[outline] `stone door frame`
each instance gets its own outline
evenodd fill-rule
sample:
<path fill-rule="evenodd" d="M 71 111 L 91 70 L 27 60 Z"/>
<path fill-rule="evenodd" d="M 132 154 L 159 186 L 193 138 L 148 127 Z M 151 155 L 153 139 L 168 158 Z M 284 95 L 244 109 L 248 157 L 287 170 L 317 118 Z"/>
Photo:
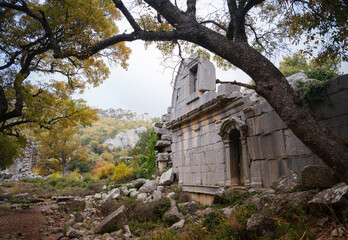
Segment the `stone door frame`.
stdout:
<path fill-rule="evenodd" d="M 226 186 L 239 187 L 244 185 L 246 187 L 250 187 L 250 163 L 248 151 L 247 146 L 247 124 L 238 117 L 230 117 L 222 122 L 219 134 L 222 138 L 223 141 L 225 169 L 226 176 L 225 183 Z M 230 144 L 230 134 L 232 130 L 238 130 L 240 134 L 241 148 L 242 153 L 241 155 L 239 171 L 240 169 L 239 178 L 233 177 L 232 178 L 231 173 L 232 165 L 231 167 Z"/>

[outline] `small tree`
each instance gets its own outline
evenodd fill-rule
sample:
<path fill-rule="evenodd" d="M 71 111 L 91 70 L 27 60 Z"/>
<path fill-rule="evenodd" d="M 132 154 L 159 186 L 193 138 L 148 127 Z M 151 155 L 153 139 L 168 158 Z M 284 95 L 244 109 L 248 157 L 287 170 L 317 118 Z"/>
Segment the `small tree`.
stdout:
<path fill-rule="evenodd" d="M 82 147 L 79 141 L 75 135 L 74 137 L 75 129 L 71 129 L 66 129 L 59 132 L 48 132 L 40 136 L 40 144 L 38 149 L 40 153 L 40 157 L 43 162 L 50 159 L 54 159 L 58 160 L 61 165 L 62 171 L 64 176 L 71 161 L 87 161 L 87 153 L 86 149 Z"/>

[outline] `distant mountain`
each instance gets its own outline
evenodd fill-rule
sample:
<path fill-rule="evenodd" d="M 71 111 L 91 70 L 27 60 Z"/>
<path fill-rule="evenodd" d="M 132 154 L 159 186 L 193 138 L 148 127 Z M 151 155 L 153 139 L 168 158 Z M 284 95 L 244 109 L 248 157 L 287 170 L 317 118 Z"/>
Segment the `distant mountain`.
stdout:
<path fill-rule="evenodd" d="M 99 110 L 98 115 L 101 117 L 110 117 L 116 119 L 122 120 L 137 121 L 141 121 L 152 122 L 154 118 L 149 115 L 148 113 L 144 113 L 140 114 L 133 112 L 132 111 L 119 108 L 117 109 L 110 108 L 110 109 L 105 110 L 101 109 Z"/>

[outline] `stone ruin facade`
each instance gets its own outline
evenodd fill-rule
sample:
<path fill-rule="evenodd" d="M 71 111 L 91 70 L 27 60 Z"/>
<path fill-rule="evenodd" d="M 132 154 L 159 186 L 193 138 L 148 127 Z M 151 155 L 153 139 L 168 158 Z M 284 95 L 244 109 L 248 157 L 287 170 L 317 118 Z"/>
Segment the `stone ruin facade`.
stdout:
<path fill-rule="evenodd" d="M 9 171 L 11 174 L 15 174 L 23 172 L 30 172 L 31 169 L 35 167 L 37 162 L 39 159 L 39 155 L 36 149 L 37 147 L 33 142 L 29 141 L 28 142 L 23 151 L 23 156 L 20 157 L 14 160 L 14 164 L 10 165 Z"/>
<path fill-rule="evenodd" d="M 182 62 L 175 80 L 171 106 L 166 114 L 162 116 L 163 123 L 155 123 L 155 132 L 161 137 L 156 146 L 158 150 L 157 157 L 158 167 L 161 169 L 173 166 L 179 180 L 179 184 L 185 192 L 189 192 L 193 198 L 209 204 L 219 187 L 237 187 L 258 188 L 268 187 L 280 177 L 287 173 L 289 169 L 299 172 L 307 165 L 323 165 L 323 161 L 313 154 L 292 132 L 284 123 L 270 105 L 253 91 L 240 91 L 240 87 L 229 84 L 223 84 L 219 85 L 216 92 L 216 82 L 215 69 L 212 63 L 197 56 Z M 315 106 L 313 111 L 318 116 L 319 120 L 330 128 L 341 137 L 348 137 L 348 74 L 332 80 L 329 90 L 330 104 L 323 102 Z M 292 86 L 298 77 L 304 78 L 300 74 L 290 77 L 289 81 Z"/>

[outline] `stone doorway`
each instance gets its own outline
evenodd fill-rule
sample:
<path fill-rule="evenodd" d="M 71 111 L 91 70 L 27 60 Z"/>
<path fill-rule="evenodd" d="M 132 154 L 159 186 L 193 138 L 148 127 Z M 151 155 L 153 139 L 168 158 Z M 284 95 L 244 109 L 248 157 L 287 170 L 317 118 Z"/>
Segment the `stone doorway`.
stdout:
<path fill-rule="evenodd" d="M 241 139 L 240 141 L 241 136 L 240 132 L 236 129 L 232 129 L 230 133 L 229 134 L 229 140 L 230 160 L 229 158 L 230 164 L 231 184 L 232 186 L 241 185 L 241 174 L 242 154 L 242 148 Z"/>
<path fill-rule="evenodd" d="M 242 121 L 238 118 L 234 117 L 230 117 L 222 122 L 220 129 L 219 134 L 222 138 L 223 143 L 225 167 L 225 186 L 238 187 L 244 186 L 245 187 L 250 187 L 250 165 L 247 147 L 246 135 L 247 133 L 247 125 Z"/>

